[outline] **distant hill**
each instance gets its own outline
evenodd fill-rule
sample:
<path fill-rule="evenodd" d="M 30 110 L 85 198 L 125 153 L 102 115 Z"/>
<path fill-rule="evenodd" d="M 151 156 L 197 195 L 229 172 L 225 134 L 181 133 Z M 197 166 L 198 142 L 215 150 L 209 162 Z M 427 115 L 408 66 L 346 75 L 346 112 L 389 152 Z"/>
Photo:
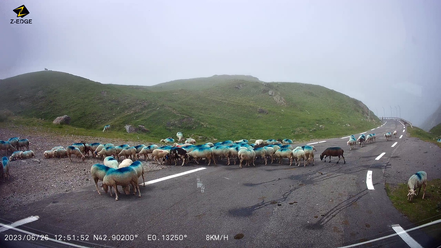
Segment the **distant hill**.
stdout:
<path fill-rule="evenodd" d="M 174 137 L 177 131 L 183 132 L 185 136 L 200 136 L 208 139 L 273 138 L 309 139 L 327 137 L 364 131 L 375 126 L 379 120 L 362 102 L 321 86 L 298 83 L 266 83 L 252 76 L 226 75 L 172 81 L 152 86 L 128 86 L 104 84 L 66 73 L 53 71 L 40 71 L 0 80 L 2 103 L 0 109 L 10 111 L 17 115 L 28 117 L 41 118 L 51 121 L 57 117 L 66 114 L 72 118 L 71 125 L 86 128 L 100 130 L 105 124 L 112 124 L 112 130 L 124 131 L 124 125 L 144 125 L 154 137 Z"/>
<path fill-rule="evenodd" d="M 441 124 L 441 104 L 436 111 L 425 120 L 421 127 L 423 130 L 428 131 L 432 129 L 434 127 L 440 124 Z"/>

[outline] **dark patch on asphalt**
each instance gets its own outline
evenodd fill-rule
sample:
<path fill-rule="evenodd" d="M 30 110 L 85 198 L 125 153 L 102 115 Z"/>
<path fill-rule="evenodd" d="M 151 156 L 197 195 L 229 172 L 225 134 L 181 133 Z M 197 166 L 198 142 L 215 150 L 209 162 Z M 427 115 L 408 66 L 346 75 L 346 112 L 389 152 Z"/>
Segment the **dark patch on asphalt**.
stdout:
<path fill-rule="evenodd" d="M 242 239 L 244 236 L 244 234 L 240 233 L 238 235 L 237 233 L 234 237 L 234 239 Z"/>

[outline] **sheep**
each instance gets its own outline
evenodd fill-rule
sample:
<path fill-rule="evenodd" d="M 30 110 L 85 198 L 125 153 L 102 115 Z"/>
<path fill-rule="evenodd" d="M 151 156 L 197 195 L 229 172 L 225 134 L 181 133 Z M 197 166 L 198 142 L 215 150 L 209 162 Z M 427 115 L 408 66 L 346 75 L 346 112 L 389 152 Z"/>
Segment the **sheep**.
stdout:
<path fill-rule="evenodd" d="M 7 151 L 6 152 L 6 155 L 8 155 L 8 151 L 11 151 L 12 154 L 16 149 L 11 145 L 12 144 L 8 141 L 6 141 L 0 140 L 0 151 L 3 150 Z"/>
<path fill-rule="evenodd" d="M 104 158 L 103 164 L 108 167 L 117 169 L 118 167 L 118 161 L 114 158 L 112 157 L 114 156 L 108 156 Z"/>
<path fill-rule="evenodd" d="M 192 138 L 187 138 L 184 143 L 189 144 L 196 144 L 196 140 Z"/>
<path fill-rule="evenodd" d="M 282 144 L 293 144 L 293 141 L 290 139 L 284 139 L 280 142 L 282 142 Z"/>
<path fill-rule="evenodd" d="M 103 129 L 103 132 L 110 130 L 110 125 L 105 125 Z"/>
<path fill-rule="evenodd" d="M 375 141 L 375 134 L 371 133 L 373 134 L 368 134 L 366 139 L 366 143 L 371 143 Z"/>
<path fill-rule="evenodd" d="M 152 153 L 154 149 L 158 148 L 158 146 L 153 144 L 154 145 L 150 145 L 142 148 L 141 150 L 138 154 L 138 159 L 142 156 L 140 155 L 144 155 L 144 159 L 146 162 L 148 158 L 148 154 L 151 154 Z"/>
<path fill-rule="evenodd" d="M 190 160 L 193 158 L 197 164 L 199 164 L 198 159 L 199 159 L 203 158 L 208 160 L 208 165 L 212 164 L 211 163 L 211 160 L 214 160 L 213 161 L 216 166 L 216 162 L 214 159 L 213 153 L 210 147 L 198 147 L 187 153 L 189 160 Z"/>
<path fill-rule="evenodd" d="M 384 134 L 384 137 L 386 138 L 386 142 L 387 141 L 392 138 L 392 134 L 389 132 L 388 132 Z"/>
<path fill-rule="evenodd" d="M 282 164 L 283 158 L 288 158 L 290 166 L 292 165 L 293 156 L 292 155 L 292 150 L 287 148 L 281 148 L 277 150 L 276 151 L 274 154 L 275 157 L 279 158 L 279 164 Z"/>
<path fill-rule="evenodd" d="M 29 145 L 30 143 L 28 139 L 21 139 L 18 141 L 18 145 L 17 150 L 20 150 L 22 147 L 26 149 L 23 150 L 29 150 Z"/>
<path fill-rule="evenodd" d="M 306 145 L 301 147 L 305 153 L 306 159 L 308 161 L 308 165 L 311 161 L 314 166 L 314 151 L 317 151 L 314 146 L 310 146 Z"/>
<path fill-rule="evenodd" d="M 174 139 L 170 137 L 163 139 L 160 140 L 160 143 L 165 143 L 166 144 L 170 143 L 174 143 Z"/>
<path fill-rule="evenodd" d="M 10 175 L 9 172 L 9 161 L 8 157 L 4 156 L 2 159 L 2 167 L 3 177 L 5 180 L 9 180 Z"/>
<path fill-rule="evenodd" d="M 102 157 L 108 156 L 112 156 L 112 154 L 115 158 L 117 155 L 116 150 L 114 146 L 109 146 L 107 147 L 103 146 L 103 147 L 99 152 L 95 151 L 95 154 L 99 157 L 104 156 Z"/>
<path fill-rule="evenodd" d="M 67 150 L 63 147 L 61 147 L 54 150 L 54 157 L 61 158 L 63 158 L 68 157 Z"/>
<path fill-rule="evenodd" d="M 156 161 L 157 163 L 162 165 L 163 164 L 162 162 L 164 159 L 169 153 L 169 151 L 167 150 L 157 148 L 152 151 L 152 159 Z"/>
<path fill-rule="evenodd" d="M 178 141 L 179 142 L 183 139 L 183 135 L 182 132 L 177 132 L 176 137 L 177 135 Z"/>
<path fill-rule="evenodd" d="M 329 157 L 329 163 L 331 163 L 331 157 L 334 156 L 338 156 L 339 158 L 338 162 L 337 160 L 337 164 L 338 164 L 340 160 L 340 156 L 343 157 L 344 161 L 344 165 L 346 163 L 343 155 L 344 151 L 342 148 L 338 147 L 328 147 L 320 156 L 320 158 L 323 162 L 323 158 L 325 158 L 325 162 L 326 162 L 326 158 Z"/>
<path fill-rule="evenodd" d="M 43 152 L 44 158 L 49 159 L 47 158 L 52 158 L 56 157 L 60 158 L 61 157 L 67 156 L 67 154 L 62 154 L 61 149 L 62 150 L 66 151 L 64 147 L 60 146 L 55 146 L 57 147 L 53 147 L 51 150 L 47 150 Z M 57 150 L 61 150 L 60 151 L 57 153 Z"/>
<path fill-rule="evenodd" d="M 95 183 L 96 189 L 99 195 L 100 194 L 101 194 L 98 187 L 98 181 L 100 180 L 102 181 L 108 170 L 112 168 L 102 164 L 95 164 L 91 166 L 91 174 L 93 179 Z"/>
<path fill-rule="evenodd" d="M 237 144 L 240 143 L 248 143 L 248 140 L 244 139 L 239 140 L 233 142 Z"/>
<path fill-rule="evenodd" d="M 121 168 L 130 166 L 133 162 L 131 159 L 124 159 L 118 166 L 117 164 L 117 168 Z"/>
<path fill-rule="evenodd" d="M 20 138 L 18 137 L 13 137 L 9 139 L 8 142 L 10 143 L 14 150 L 18 150 L 18 145 Z"/>
<path fill-rule="evenodd" d="M 122 150 L 121 151 L 118 155 L 119 156 L 125 156 L 126 159 L 130 157 L 132 159 L 137 159 L 137 157 L 136 148 L 132 146 L 133 147 L 127 147 Z"/>
<path fill-rule="evenodd" d="M 92 143 L 88 145 L 88 148 L 91 152 L 92 153 L 92 157 L 95 157 L 96 156 L 95 152 L 97 148 L 102 144 L 98 143 L 94 142 L 96 143 Z"/>
<path fill-rule="evenodd" d="M 411 202 L 414 196 L 416 196 L 420 193 L 421 189 L 422 186 L 423 188 L 423 194 L 422 199 L 424 199 L 426 190 L 427 182 L 427 173 L 424 171 L 418 171 L 409 178 L 408 183 L 408 193 L 407 198 L 408 196 L 408 201 Z M 418 193 L 416 193 L 417 188 L 418 189 Z"/>
<path fill-rule="evenodd" d="M 137 161 L 131 163 L 129 166 L 135 169 L 136 173 L 137 171 L 138 179 L 141 176 L 143 180 L 143 186 L 145 186 L 144 171 L 143 166 L 141 161 L 137 160 Z"/>
<path fill-rule="evenodd" d="M 21 154 L 22 159 L 26 159 L 35 157 L 35 155 L 33 151 L 31 150 L 27 151 L 23 151 L 22 156 Z"/>
<path fill-rule="evenodd" d="M 240 163 L 239 162 L 239 167 L 242 168 L 242 162 L 245 161 L 246 161 L 246 165 L 249 166 L 251 160 L 254 167 L 255 165 L 255 159 L 256 155 L 255 151 L 251 148 L 241 147 L 238 152 L 238 156 Z"/>
<path fill-rule="evenodd" d="M 227 161 L 229 161 L 230 154 L 230 150 L 228 146 L 222 145 L 217 145 L 211 148 L 212 150 L 213 156 L 213 160 L 215 160 L 215 157 L 217 156 L 220 158 L 218 159 L 227 158 Z M 229 164 L 229 162 L 226 163 Z"/>
<path fill-rule="evenodd" d="M 306 166 L 305 163 L 308 158 L 308 156 L 305 151 L 302 147 L 298 146 L 292 152 L 292 157 L 297 165 L 298 166 L 300 166 L 300 160 L 303 159 L 303 163 L 304 167 Z"/>
<path fill-rule="evenodd" d="M 80 157 L 84 163 L 85 157 L 83 153 L 82 153 L 78 147 L 72 146 L 68 146 L 66 150 L 67 151 L 67 155 L 72 163 L 71 155 L 73 155 L 71 154 L 78 156 L 76 157 Z"/>
<path fill-rule="evenodd" d="M 119 198 L 118 195 L 117 185 L 123 186 L 123 188 L 132 185 L 134 189 L 138 191 L 138 196 L 141 197 L 141 193 L 139 188 L 138 179 L 138 175 L 136 171 L 132 166 L 117 169 L 109 168 L 103 179 L 103 183 L 102 185 L 105 192 L 109 191 L 109 192 L 112 197 L 112 186 L 115 190 L 115 195 L 116 195 L 115 199 L 117 202 Z"/>
<path fill-rule="evenodd" d="M 88 155 L 89 151 L 89 149 L 87 145 L 86 147 L 86 143 L 73 143 L 72 146 L 74 146 L 78 148 L 84 155 Z"/>
<path fill-rule="evenodd" d="M 44 158 L 49 159 L 49 158 L 53 158 L 55 157 L 54 153 L 55 155 L 55 151 L 53 150 L 47 150 L 43 152 Z"/>
<path fill-rule="evenodd" d="M 258 148 L 254 148 L 256 159 L 260 157 L 260 158 L 264 160 L 264 164 L 267 165 L 267 149 L 266 151 L 265 147 L 256 147 Z"/>
<path fill-rule="evenodd" d="M 178 147 L 174 147 L 170 149 L 170 155 L 171 159 L 175 161 L 175 167 L 177 164 L 177 160 L 179 157 L 182 161 L 181 167 L 182 166 L 184 166 L 186 159 L 188 159 L 187 151 L 185 149 Z M 214 159 L 214 153 L 213 155 L 213 161 Z"/>
<path fill-rule="evenodd" d="M 350 146 L 350 150 L 352 150 L 353 147 L 356 146 L 357 142 L 355 138 L 356 137 L 351 136 L 347 142 L 347 145 Z"/>
<path fill-rule="evenodd" d="M 360 147 L 362 147 L 364 142 L 365 142 L 366 138 L 365 134 L 362 134 L 358 137 L 357 142 L 359 143 Z"/>
<path fill-rule="evenodd" d="M 396 137 L 397 133 L 397 131 L 395 129 L 393 132 L 394 137 Z"/>
<path fill-rule="evenodd" d="M 22 159 L 23 151 L 17 151 L 13 152 L 9 158 L 10 161 L 14 161 L 18 159 Z"/>
<path fill-rule="evenodd" d="M 262 139 L 257 139 L 254 144 L 256 145 L 254 146 L 259 146 L 263 144 L 264 140 Z"/>

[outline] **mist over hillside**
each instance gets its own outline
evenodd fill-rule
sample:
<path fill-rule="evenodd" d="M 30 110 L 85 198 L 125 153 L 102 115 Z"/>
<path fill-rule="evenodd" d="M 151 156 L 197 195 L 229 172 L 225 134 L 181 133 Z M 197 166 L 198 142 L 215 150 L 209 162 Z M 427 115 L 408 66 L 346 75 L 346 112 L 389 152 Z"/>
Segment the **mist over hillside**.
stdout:
<path fill-rule="evenodd" d="M 174 136 L 178 130 L 188 136 L 196 136 L 202 139 L 271 138 L 312 139 L 365 131 L 377 125 L 379 120 L 362 102 L 321 86 L 298 83 L 263 82 L 253 76 L 233 75 L 216 75 L 212 77 L 178 80 L 151 86 L 129 86 L 104 84 L 66 73 L 53 71 L 40 71 L 0 80 L 0 84 L 4 97 L 1 109 L 12 113 L 30 118 L 39 118 L 51 121 L 60 115 L 68 115 L 72 118 L 71 125 L 84 128 L 100 130 L 105 124 L 112 124 L 112 130 L 124 132 L 124 125 L 144 125 L 149 131 L 148 135 L 156 137 Z"/>
<path fill-rule="evenodd" d="M 440 124 L 441 124 L 441 105 L 440 105 L 437 110 L 426 119 L 423 123 L 421 127 L 423 130 L 428 131 L 432 129 L 434 127 Z"/>

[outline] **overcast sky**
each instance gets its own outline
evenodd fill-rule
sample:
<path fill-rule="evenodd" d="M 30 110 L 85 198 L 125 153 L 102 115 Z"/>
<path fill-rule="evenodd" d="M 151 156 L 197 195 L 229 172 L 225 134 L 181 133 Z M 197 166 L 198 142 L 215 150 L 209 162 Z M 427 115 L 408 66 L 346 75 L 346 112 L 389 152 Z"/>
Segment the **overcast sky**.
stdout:
<path fill-rule="evenodd" d="M 0 1 L 0 80 L 23 73 L 47 69 L 66 72 L 106 84 L 153 85 L 174 80 L 225 74 L 252 75 L 266 82 L 297 82 L 321 85 L 362 101 L 379 116 L 399 115 L 419 126 L 441 103 L 441 1 L 376 0 L 264 1 L 219 0 L 205 1 L 136 1 L 34 1 L 25 0 L 21 1 Z M 10 24 L 10 19 L 18 19 L 13 9 L 24 4 L 31 13 L 22 19 L 32 19 L 32 24 Z"/>

